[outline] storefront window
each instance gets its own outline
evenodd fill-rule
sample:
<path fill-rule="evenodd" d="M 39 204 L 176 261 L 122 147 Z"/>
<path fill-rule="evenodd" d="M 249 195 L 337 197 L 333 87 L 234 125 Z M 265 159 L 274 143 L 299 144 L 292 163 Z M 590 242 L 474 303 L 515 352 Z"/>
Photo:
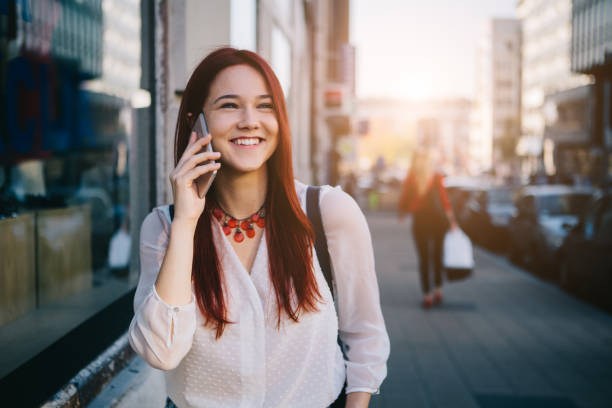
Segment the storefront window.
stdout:
<path fill-rule="evenodd" d="M 257 9 L 256 0 L 231 0 L 231 45 L 236 48 L 241 49 L 247 49 L 256 52 L 256 29 Z"/>
<path fill-rule="evenodd" d="M 9 2 L 6 14 L 0 16 L 0 177 L 0 350 L 0 379 L 10 373 L 134 287 L 136 271 L 130 263 L 133 226 L 130 221 L 130 150 L 134 117 L 130 98 L 140 91 L 140 0 L 104 0 L 83 0 L 77 2 L 42 0 L 33 2 Z M 23 14 L 22 7 L 32 7 Z"/>

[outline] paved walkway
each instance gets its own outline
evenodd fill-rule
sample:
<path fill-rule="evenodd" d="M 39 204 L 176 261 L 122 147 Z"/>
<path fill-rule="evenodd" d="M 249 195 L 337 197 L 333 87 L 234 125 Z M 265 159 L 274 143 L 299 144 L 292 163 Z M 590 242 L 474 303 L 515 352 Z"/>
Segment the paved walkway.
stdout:
<path fill-rule="evenodd" d="M 391 214 L 368 214 L 368 219 L 373 237 L 383 310 L 391 340 L 391 355 L 388 367 L 388 376 L 379 395 L 373 398 L 371 408 L 467 407 L 476 408 L 521 408 L 612 407 L 612 317 L 570 297 L 552 285 L 540 281 L 508 263 L 504 258 L 476 249 L 476 266 L 474 276 L 468 280 L 444 286 L 444 304 L 439 308 L 427 311 L 420 308 L 421 294 L 417 271 L 417 260 L 408 222 L 399 225 Z M 165 394 L 161 372 L 153 370 L 138 357 L 89 407 L 162 407 Z"/>
<path fill-rule="evenodd" d="M 373 237 L 383 310 L 391 340 L 391 353 L 388 376 L 379 395 L 373 399 L 372 407 L 473 407 L 478 408 L 533 407 L 612 407 L 612 317 L 574 299 L 552 285 L 540 281 L 513 266 L 502 257 L 477 249 L 475 275 L 470 279 L 444 286 L 444 304 L 439 308 L 427 311 L 420 308 L 421 294 L 417 269 L 417 258 L 410 232 L 410 222 L 398 224 L 392 215 L 370 214 L 368 218 Z"/>

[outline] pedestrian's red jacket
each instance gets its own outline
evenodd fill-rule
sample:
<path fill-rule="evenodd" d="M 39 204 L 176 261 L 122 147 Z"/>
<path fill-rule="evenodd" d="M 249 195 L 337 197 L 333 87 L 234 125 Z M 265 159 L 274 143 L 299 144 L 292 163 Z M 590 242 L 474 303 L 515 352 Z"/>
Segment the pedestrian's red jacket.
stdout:
<path fill-rule="evenodd" d="M 426 196 L 432 188 L 438 188 L 442 204 L 446 211 L 450 211 L 452 207 L 448 198 L 443 182 L 443 178 L 440 173 L 436 173 L 432 176 L 428 186 L 422 195 L 417 196 L 417 188 L 414 174 L 410 173 L 403 183 L 402 190 L 399 201 L 399 214 L 402 215 L 415 212 L 421 209 L 424 204 Z"/>

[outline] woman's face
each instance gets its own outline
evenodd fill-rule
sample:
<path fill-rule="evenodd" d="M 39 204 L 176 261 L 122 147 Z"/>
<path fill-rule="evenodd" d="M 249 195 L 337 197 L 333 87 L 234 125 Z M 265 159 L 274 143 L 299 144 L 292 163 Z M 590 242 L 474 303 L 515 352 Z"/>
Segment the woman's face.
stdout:
<path fill-rule="evenodd" d="M 218 73 L 211 85 L 209 94 L 205 102 L 203 109 L 212 138 L 213 149 L 221 153 L 221 161 L 224 167 L 240 172 L 250 172 L 260 169 L 274 152 L 277 146 L 279 137 L 278 132 L 279 128 L 271 96 L 264 78 L 257 70 L 247 65 L 236 65 L 224 69 Z"/>

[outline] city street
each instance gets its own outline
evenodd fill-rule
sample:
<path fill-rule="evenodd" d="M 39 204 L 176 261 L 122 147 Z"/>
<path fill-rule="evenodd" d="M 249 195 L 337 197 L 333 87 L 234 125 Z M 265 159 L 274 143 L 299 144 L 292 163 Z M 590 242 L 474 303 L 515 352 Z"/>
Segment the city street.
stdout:
<path fill-rule="evenodd" d="M 171 379 L 179 404 L 230 405 L 237 393 L 246 407 L 262 404 L 325 405 L 334 395 L 322 389 L 274 390 L 307 383 L 312 376 L 329 385 L 337 360 L 291 357 L 301 342 L 318 349 L 329 330 L 318 330 L 329 316 L 279 331 L 266 323 L 268 299 L 280 299 L 292 281 L 303 305 L 311 303 L 307 268 L 300 271 L 300 231 L 295 230 L 281 202 L 295 202 L 291 180 L 341 187 L 365 210 L 373 237 L 382 308 L 392 345 L 385 382 L 380 369 L 364 387 L 370 391 L 383 384 L 369 406 L 380 407 L 612 407 L 612 0 L 433 0 L 424 2 L 389 0 L 155 0 L 0 0 L 0 255 L 0 405 L 26 407 L 163 407 L 167 398 L 162 371 L 151 368 L 143 358 L 164 369 L 186 368 Z M 398 221 L 396 210 L 428 219 L 425 229 L 439 221 L 459 225 L 475 243 L 475 268 L 470 278 L 444 285 L 441 305 L 425 310 L 411 220 Z M 200 208 L 205 194 L 226 234 L 195 241 L 192 255 L 189 233 L 169 249 L 153 296 L 140 297 L 149 293 L 169 229 L 162 216 L 147 217 L 158 206 L 192 200 L 188 208 Z M 198 330 L 191 343 L 179 339 L 193 319 L 188 300 L 190 266 L 206 322 L 216 325 L 225 309 L 234 333 L 211 349 L 209 331 Z M 346 334 L 384 333 L 379 311 L 363 295 L 346 309 L 376 310 L 377 321 L 342 315 Z M 284 237 L 273 252 L 257 251 L 262 227 L 270 237 Z M 256 282 L 269 264 L 289 264 L 294 270 Z M 359 362 L 366 371 L 381 361 L 374 345 Z M 225 271 L 207 266 L 212 241 Z M 351 257 L 362 250 L 348 235 L 349 250 L 338 255 Z M 457 246 L 446 254 L 467 254 Z M 223 389 L 216 382 L 242 387 Z"/>
<path fill-rule="evenodd" d="M 612 317 L 571 297 L 552 285 L 538 280 L 512 265 L 505 258 L 479 249 L 475 249 L 476 269 L 471 279 L 444 286 L 444 302 L 441 307 L 427 311 L 420 307 L 421 296 L 417 259 L 411 236 L 409 221 L 399 225 L 393 214 L 370 213 L 368 219 L 373 237 L 383 311 L 391 340 L 391 354 L 388 366 L 388 376 L 379 395 L 373 399 L 372 407 L 496 407 L 612 407 Z"/>
<path fill-rule="evenodd" d="M 608 407 L 612 405 L 612 317 L 569 296 L 551 284 L 542 282 L 512 265 L 503 257 L 475 248 L 476 267 L 473 276 L 467 280 L 444 286 L 444 304 L 427 312 L 420 307 L 421 292 L 417 270 L 417 259 L 411 236 L 409 220 L 399 224 L 393 213 L 369 213 L 367 217 L 373 238 L 383 311 L 391 340 L 391 351 L 387 377 L 378 396 L 373 397 L 370 407 L 379 408 L 427 407 L 523 408 Z M 139 356 L 89 405 L 94 408 L 147 406 L 162 407 L 164 398 L 162 373 L 150 368 Z"/>

